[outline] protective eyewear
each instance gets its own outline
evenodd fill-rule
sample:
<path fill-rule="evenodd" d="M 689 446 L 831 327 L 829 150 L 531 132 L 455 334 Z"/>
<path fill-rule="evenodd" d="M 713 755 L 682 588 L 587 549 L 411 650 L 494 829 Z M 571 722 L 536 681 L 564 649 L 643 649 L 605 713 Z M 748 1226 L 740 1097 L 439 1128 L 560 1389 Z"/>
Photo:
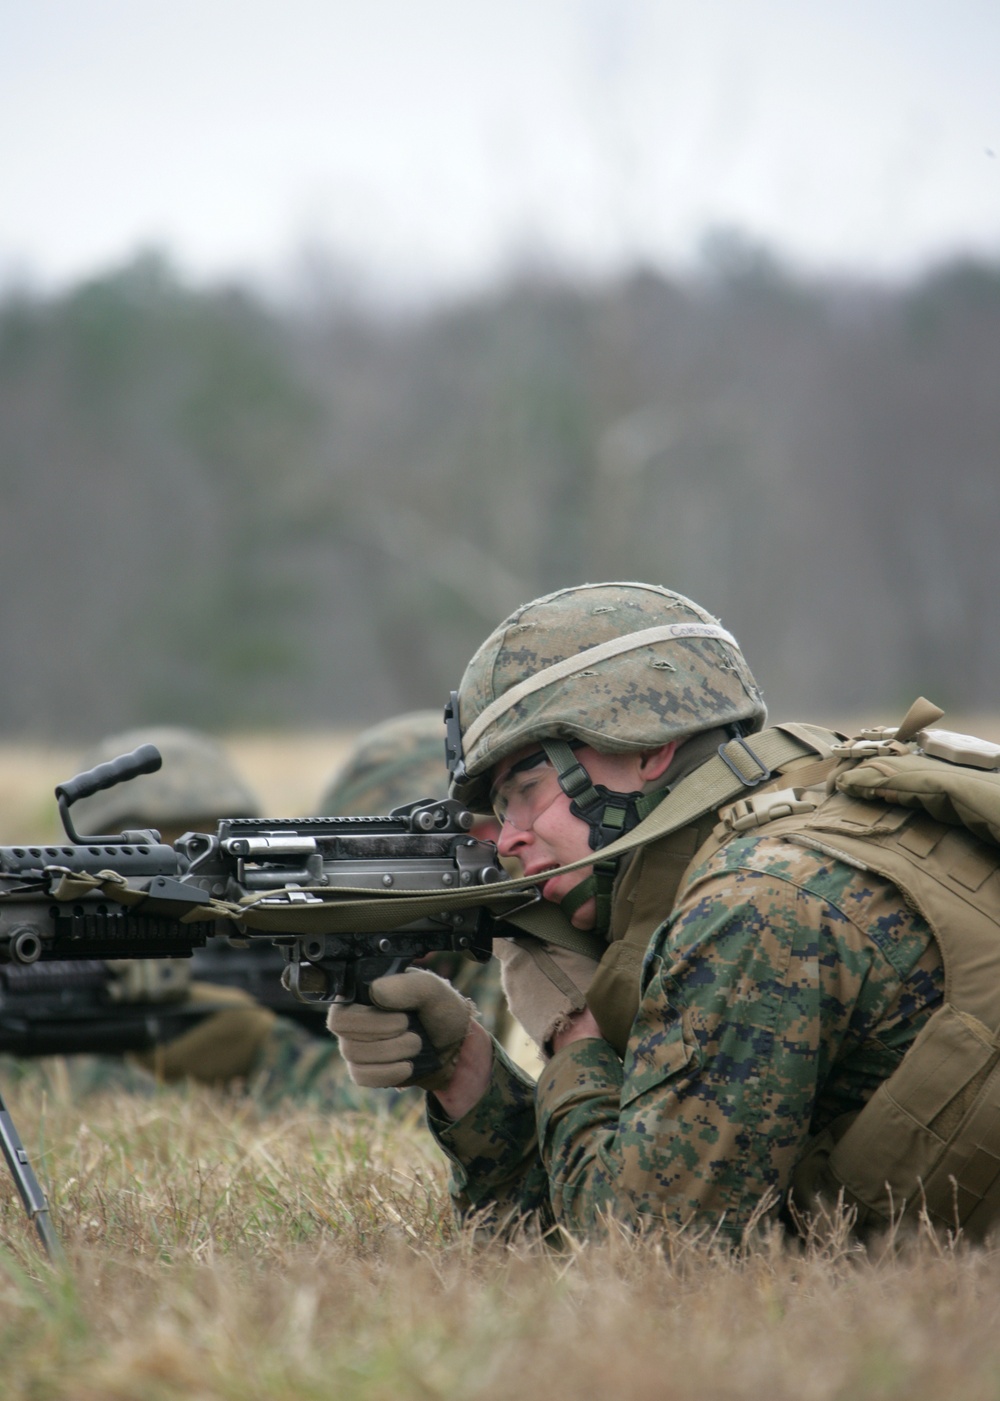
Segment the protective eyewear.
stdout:
<path fill-rule="evenodd" d="M 491 804 L 494 814 L 501 825 L 508 823 L 519 831 L 528 831 L 561 794 L 557 771 L 545 753 L 540 750 L 515 764 L 491 792 Z"/>

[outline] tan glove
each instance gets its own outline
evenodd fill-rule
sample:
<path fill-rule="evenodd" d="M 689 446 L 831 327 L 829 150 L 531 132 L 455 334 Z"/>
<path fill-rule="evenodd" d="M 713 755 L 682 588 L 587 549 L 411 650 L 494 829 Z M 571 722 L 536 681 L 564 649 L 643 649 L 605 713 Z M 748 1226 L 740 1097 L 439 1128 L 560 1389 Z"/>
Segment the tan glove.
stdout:
<path fill-rule="evenodd" d="M 494 939 L 494 954 L 500 962 L 502 986 L 512 1013 L 546 1058 L 551 1057 L 551 1039 L 570 1022 L 572 1014 L 587 1007 L 586 991 L 599 966 L 596 961 L 582 954 L 570 951 L 529 936 L 523 939 Z"/>
<path fill-rule="evenodd" d="M 414 968 L 374 980 L 370 989 L 373 1005 L 333 1004 L 328 1015 L 327 1028 L 336 1036 L 353 1081 L 360 1086 L 379 1088 L 414 1086 L 432 1090 L 448 1086 L 476 1007 L 443 979 L 430 971 Z"/>

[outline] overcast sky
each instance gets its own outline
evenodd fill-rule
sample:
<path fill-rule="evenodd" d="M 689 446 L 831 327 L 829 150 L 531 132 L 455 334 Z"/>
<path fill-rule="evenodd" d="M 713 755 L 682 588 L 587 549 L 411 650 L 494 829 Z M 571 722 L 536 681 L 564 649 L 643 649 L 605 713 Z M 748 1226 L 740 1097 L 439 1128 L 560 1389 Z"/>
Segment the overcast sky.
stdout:
<path fill-rule="evenodd" d="M 196 278 L 249 274 L 273 279 L 307 248 L 326 248 L 372 282 L 405 289 L 462 287 L 480 282 L 526 256 L 600 271 L 640 258 L 668 267 L 693 259 L 706 228 L 735 225 L 801 265 L 902 275 L 958 250 L 1000 256 L 1000 2 L 994 0 L 519 0 L 0 0 L 0 277 L 55 287 L 155 245 Z"/>

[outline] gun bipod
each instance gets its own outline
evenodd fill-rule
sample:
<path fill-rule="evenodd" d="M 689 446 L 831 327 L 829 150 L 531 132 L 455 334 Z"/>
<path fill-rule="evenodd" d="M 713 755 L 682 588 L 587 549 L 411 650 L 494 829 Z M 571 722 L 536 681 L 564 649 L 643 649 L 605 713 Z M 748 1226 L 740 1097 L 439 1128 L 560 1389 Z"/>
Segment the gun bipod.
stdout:
<path fill-rule="evenodd" d="M 55 1263 L 65 1264 L 65 1255 L 50 1218 L 47 1200 L 30 1164 L 27 1154 L 2 1095 L 0 1093 L 0 1146 L 28 1216 L 34 1225 L 48 1258 Z"/>

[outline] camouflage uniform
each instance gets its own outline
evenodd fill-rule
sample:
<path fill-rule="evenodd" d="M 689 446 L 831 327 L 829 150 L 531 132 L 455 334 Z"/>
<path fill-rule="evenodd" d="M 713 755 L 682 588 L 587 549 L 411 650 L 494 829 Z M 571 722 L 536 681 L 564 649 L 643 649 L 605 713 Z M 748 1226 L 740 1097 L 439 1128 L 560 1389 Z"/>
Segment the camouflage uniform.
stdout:
<path fill-rule="evenodd" d="M 694 1224 L 737 1242 L 754 1215 L 784 1194 L 804 1146 L 845 1112 L 858 1109 L 895 1067 L 944 994 L 941 956 L 928 926 L 891 883 L 803 844 L 764 833 L 733 838 L 687 867 L 672 905 L 648 920 L 653 930 L 642 965 L 639 1005 L 623 1060 L 604 1039 L 571 1041 L 551 1058 L 536 1083 L 516 1069 L 497 1046 L 487 1093 L 459 1121 L 449 1121 L 429 1097 L 429 1125 L 452 1162 L 452 1194 L 459 1212 L 494 1232 L 516 1219 L 590 1235 L 608 1214 L 631 1224 L 658 1220 Z M 538 689 L 504 710 L 501 697 L 522 679 L 596 645 L 594 617 L 611 614 L 610 636 L 649 628 L 659 610 L 642 585 L 598 587 L 586 600 L 585 634 L 560 635 L 551 618 L 564 604 L 556 594 L 507 619 L 473 658 L 459 693 L 463 736 L 472 735 L 453 787 L 462 795 L 481 793 L 498 761 L 531 740 L 559 733 L 601 748 L 635 748 L 691 733 L 700 714 L 703 728 L 738 720 L 744 733 L 763 727 L 765 712 L 751 675 L 731 639 L 655 640 L 641 649 L 647 656 L 602 658 L 588 673 L 589 688 L 559 675 L 559 694 Z M 666 617 L 688 617 L 696 628 L 707 616 L 686 601 L 667 594 Z M 611 917 L 622 916 L 624 870 L 618 872 Z M 499 719 L 476 732 L 475 718 L 492 704 Z M 578 621 L 583 591 L 567 590 L 570 613 Z"/>
<path fill-rule="evenodd" d="M 784 1193 L 803 1146 L 841 1114 L 860 1107 L 896 1064 L 944 993 L 940 956 L 924 919 L 907 910 L 894 886 L 785 839 L 739 838 L 688 874 L 676 905 L 650 942 L 642 974 L 642 997 L 623 1063 L 603 1040 L 576 1041 L 551 1058 L 536 1086 L 497 1051 L 489 1093 L 456 1124 L 431 1116 L 432 1127 L 453 1162 L 453 1196 L 461 1214 L 475 1209 L 493 1228 L 511 1216 L 535 1215 L 543 1227 L 557 1222 L 577 1234 L 593 1233 L 605 1213 L 633 1222 L 643 1217 L 710 1225 L 736 1241 L 767 1193 Z"/>

